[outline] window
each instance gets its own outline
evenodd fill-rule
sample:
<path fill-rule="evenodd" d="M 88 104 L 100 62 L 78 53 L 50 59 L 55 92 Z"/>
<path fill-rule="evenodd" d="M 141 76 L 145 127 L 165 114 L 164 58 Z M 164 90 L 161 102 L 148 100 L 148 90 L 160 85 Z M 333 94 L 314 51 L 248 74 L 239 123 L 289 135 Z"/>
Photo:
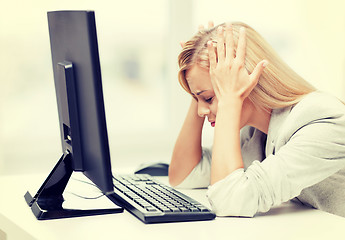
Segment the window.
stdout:
<path fill-rule="evenodd" d="M 184 24 L 190 19 L 186 13 L 182 19 L 177 11 L 182 5 L 191 6 L 190 1 L 152 0 L 131 0 L 118 2 L 70 1 L 65 0 L 51 1 L 36 0 L 29 3 L 24 2 L 19 10 L 15 3 L 9 3 L 6 10 L 0 17 L 1 30 L 0 37 L 0 44 L 7 47 L 2 48 L 0 64 L 7 67 L 2 68 L 0 80 L 2 84 L 1 92 L 0 173 L 18 173 L 50 170 L 62 154 L 51 59 L 46 11 L 62 9 L 67 6 L 71 9 L 91 9 L 95 10 L 106 113 L 111 154 L 113 165 L 138 164 L 148 159 L 152 161 L 169 161 L 172 147 L 189 104 L 189 99 L 177 84 L 177 55 L 180 48 L 179 40 L 187 38 L 183 34 L 191 31 L 186 29 L 192 24 Z"/>

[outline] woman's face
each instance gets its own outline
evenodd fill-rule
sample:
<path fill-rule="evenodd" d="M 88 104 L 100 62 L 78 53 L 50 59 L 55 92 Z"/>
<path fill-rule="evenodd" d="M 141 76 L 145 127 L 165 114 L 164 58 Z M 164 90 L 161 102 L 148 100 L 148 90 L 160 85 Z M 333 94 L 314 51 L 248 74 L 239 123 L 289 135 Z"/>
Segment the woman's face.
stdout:
<path fill-rule="evenodd" d="M 198 105 L 198 115 L 201 117 L 207 117 L 208 121 L 210 122 L 212 127 L 214 127 L 216 122 L 217 109 L 218 105 L 218 101 L 213 88 L 208 70 L 201 67 L 197 65 L 196 64 L 186 72 L 186 78 L 190 89 L 193 96 L 197 99 Z M 254 108 L 253 104 L 247 99 L 245 99 L 242 109 L 241 118 L 241 128 L 249 124 L 252 113 L 252 111 Z"/>

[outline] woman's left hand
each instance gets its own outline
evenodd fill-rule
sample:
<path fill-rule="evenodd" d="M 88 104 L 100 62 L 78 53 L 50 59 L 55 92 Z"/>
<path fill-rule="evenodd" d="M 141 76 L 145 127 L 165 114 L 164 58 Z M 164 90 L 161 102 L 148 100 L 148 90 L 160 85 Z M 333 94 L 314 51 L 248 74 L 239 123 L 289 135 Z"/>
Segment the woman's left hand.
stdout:
<path fill-rule="evenodd" d="M 246 32 L 244 26 L 240 30 L 238 44 L 235 55 L 235 51 L 232 26 L 227 23 L 224 35 L 224 28 L 220 26 L 217 30 L 217 39 L 216 50 L 212 41 L 208 41 L 208 49 L 210 65 L 210 75 L 213 87 L 218 100 L 218 104 L 231 102 L 235 99 L 243 103 L 244 99 L 247 97 L 257 84 L 259 78 L 267 64 L 266 59 L 258 63 L 252 73 L 249 74 L 245 67 L 246 47 Z"/>

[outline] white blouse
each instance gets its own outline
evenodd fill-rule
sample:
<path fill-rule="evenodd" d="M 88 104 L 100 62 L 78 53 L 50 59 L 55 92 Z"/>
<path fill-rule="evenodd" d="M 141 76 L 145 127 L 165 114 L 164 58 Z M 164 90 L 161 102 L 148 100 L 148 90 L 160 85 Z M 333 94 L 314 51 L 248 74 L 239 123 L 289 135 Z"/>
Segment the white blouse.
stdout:
<path fill-rule="evenodd" d="M 244 168 L 238 169 L 210 187 L 211 150 L 203 149 L 203 156 L 199 163 L 177 188 L 195 188 L 208 187 L 207 196 L 214 211 L 219 216 L 241 216 L 252 217 L 258 212 L 266 212 L 272 207 L 295 198 L 301 202 L 310 206 L 345 217 L 345 105 L 335 97 L 321 92 L 310 93 L 293 107 L 273 110 L 267 135 L 252 127 L 246 127 L 241 130 L 241 146 Z"/>

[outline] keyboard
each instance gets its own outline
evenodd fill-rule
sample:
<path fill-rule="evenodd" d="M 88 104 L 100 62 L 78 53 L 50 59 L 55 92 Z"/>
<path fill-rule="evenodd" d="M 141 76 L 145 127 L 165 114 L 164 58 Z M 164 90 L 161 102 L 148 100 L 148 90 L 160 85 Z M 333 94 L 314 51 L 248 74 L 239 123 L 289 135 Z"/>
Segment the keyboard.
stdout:
<path fill-rule="evenodd" d="M 215 214 L 209 209 L 195 200 L 189 197 L 169 186 L 158 181 L 149 175 L 145 174 L 133 174 L 129 175 L 117 175 L 113 177 L 114 189 L 115 194 L 111 194 L 116 202 L 145 223 L 155 223 L 189 221 L 211 220 L 215 218 Z"/>

